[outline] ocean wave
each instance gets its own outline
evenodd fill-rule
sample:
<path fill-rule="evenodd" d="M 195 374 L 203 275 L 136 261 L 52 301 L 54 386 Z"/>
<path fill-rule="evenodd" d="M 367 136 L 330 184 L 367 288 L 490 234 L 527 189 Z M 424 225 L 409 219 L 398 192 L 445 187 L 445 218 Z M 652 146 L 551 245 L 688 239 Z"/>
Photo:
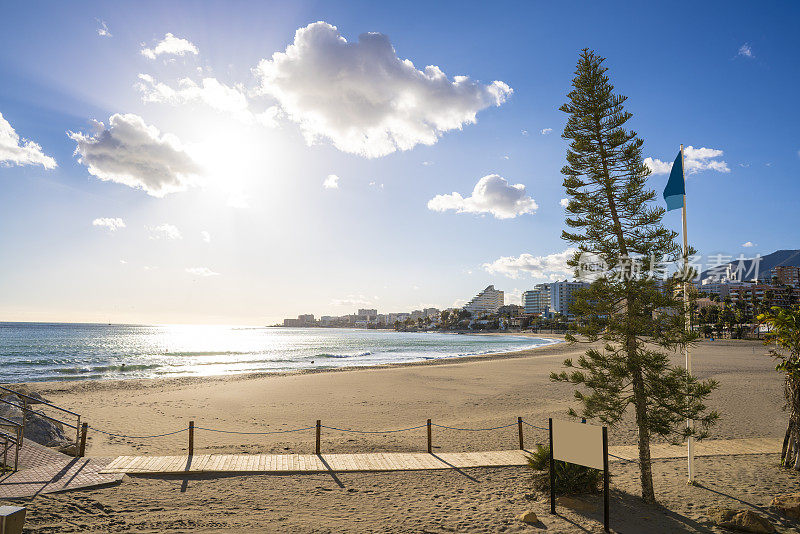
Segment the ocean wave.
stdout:
<path fill-rule="evenodd" d="M 161 356 L 185 356 L 189 357 L 200 356 L 232 356 L 247 355 L 258 354 L 258 352 L 248 351 L 243 352 L 241 351 L 189 351 L 183 352 L 178 351 L 174 352 L 165 352 L 158 354 Z"/>
<path fill-rule="evenodd" d="M 365 352 L 345 354 L 323 353 L 317 354 L 310 357 L 306 357 L 306 359 L 319 358 L 332 358 L 339 359 L 357 357 L 363 357 L 368 356 L 373 354 L 370 350 Z"/>
<path fill-rule="evenodd" d="M 124 372 L 129 372 L 160 368 L 161 364 L 133 364 L 131 365 L 105 365 L 89 367 L 65 367 L 52 369 L 51 372 L 55 373 L 59 373 L 67 375 L 79 375 L 103 373 L 111 371 Z"/>

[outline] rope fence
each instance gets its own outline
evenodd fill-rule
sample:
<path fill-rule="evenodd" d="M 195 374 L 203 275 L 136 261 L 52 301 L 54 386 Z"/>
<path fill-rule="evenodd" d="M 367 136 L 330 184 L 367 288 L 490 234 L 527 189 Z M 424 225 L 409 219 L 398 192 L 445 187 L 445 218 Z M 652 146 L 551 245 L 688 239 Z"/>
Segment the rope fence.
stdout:
<path fill-rule="evenodd" d="M 188 451 L 191 456 L 194 451 L 194 430 L 225 434 L 242 435 L 273 435 L 316 430 L 315 454 L 321 454 L 321 436 L 323 428 L 329 430 L 340 432 L 370 435 L 401 433 L 427 428 L 427 451 L 431 454 L 433 449 L 432 428 L 435 427 L 446 430 L 468 432 L 480 432 L 500 430 L 517 426 L 518 430 L 519 449 L 524 450 L 523 424 L 537 430 L 545 431 L 549 429 L 528 423 L 522 417 L 518 417 L 516 422 L 505 425 L 485 428 L 462 428 L 434 423 L 429 418 L 425 424 L 405 428 L 386 430 L 369 430 L 347 429 L 333 426 L 323 425 L 320 420 L 316 420 L 316 425 L 307 427 L 281 430 L 261 431 L 237 431 L 195 426 L 194 421 L 190 421 L 188 427 L 173 431 L 159 434 L 140 436 L 111 432 L 83 423 L 78 456 L 82 457 L 85 453 L 86 436 L 89 429 L 111 437 L 140 440 L 161 438 L 178 434 L 188 431 Z M 614 456 L 621 460 L 625 459 Z"/>
<path fill-rule="evenodd" d="M 83 457 L 85 453 L 86 434 L 89 429 L 111 437 L 130 439 L 155 439 L 174 435 L 189 431 L 189 455 L 193 454 L 194 446 L 194 431 L 199 430 L 216 433 L 239 435 L 274 435 L 307 431 L 316 429 L 316 454 L 321 454 L 321 430 L 324 429 L 341 432 L 369 435 L 373 435 L 399 433 L 427 428 L 427 451 L 432 454 L 432 427 L 455 431 L 473 432 L 494 431 L 518 426 L 519 449 L 524 451 L 523 425 L 539 431 L 548 431 L 548 428 L 535 425 L 519 417 L 515 423 L 493 427 L 483 428 L 463 428 L 433 423 L 430 419 L 424 424 L 406 428 L 386 430 L 367 430 L 347 429 L 326 425 L 322 425 L 320 420 L 313 426 L 292 429 L 265 431 L 236 431 L 194 426 L 194 421 L 190 421 L 188 427 L 170 432 L 152 435 L 136 436 L 111 432 L 83 423 L 79 452 L 79 456 Z M 609 456 L 625 463 L 631 463 L 636 461 L 608 453 Z"/>
<path fill-rule="evenodd" d="M 87 426 L 87 428 L 90 428 L 95 431 L 110 436 L 131 439 L 147 439 L 158 438 L 172 435 L 187 431 L 190 428 L 186 428 L 171 432 L 160 434 L 144 436 L 133 436 L 108 432 L 91 426 Z"/>
<path fill-rule="evenodd" d="M 315 427 L 311 426 L 311 427 L 300 428 L 296 429 L 282 430 L 271 431 L 257 432 L 233 431 L 207 428 L 201 427 L 195 427 L 195 429 L 213 432 L 229 434 L 250 435 L 266 435 L 275 434 L 290 433 L 314 429 Z"/>
<path fill-rule="evenodd" d="M 422 425 L 401 429 L 392 430 L 376 431 L 365 431 L 349 429 L 343 429 L 329 426 L 325 425 L 321 425 L 322 428 L 343 432 L 351 433 L 366 434 L 379 434 L 396 433 L 419 429 L 424 427 L 427 425 Z"/>
<path fill-rule="evenodd" d="M 441 428 L 451 430 L 472 432 L 489 431 L 507 428 L 518 425 L 516 423 L 496 427 L 486 428 L 479 428 L 475 429 L 471 428 L 463 428 L 453 427 L 432 423 L 432 425 Z"/>

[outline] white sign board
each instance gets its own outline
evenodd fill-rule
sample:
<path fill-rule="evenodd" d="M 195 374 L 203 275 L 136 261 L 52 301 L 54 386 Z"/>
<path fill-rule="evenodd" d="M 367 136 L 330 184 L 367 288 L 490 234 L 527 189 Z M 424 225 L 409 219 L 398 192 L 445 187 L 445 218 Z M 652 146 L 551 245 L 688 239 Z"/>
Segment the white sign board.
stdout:
<path fill-rule="evenodd" d="M 553 459 L 581 465 L 600 470 L 604 469 L 603 438 L 602 427 L 582 423 L 553 420 L 552 425 L 553 435 L 552 439 Z"/>

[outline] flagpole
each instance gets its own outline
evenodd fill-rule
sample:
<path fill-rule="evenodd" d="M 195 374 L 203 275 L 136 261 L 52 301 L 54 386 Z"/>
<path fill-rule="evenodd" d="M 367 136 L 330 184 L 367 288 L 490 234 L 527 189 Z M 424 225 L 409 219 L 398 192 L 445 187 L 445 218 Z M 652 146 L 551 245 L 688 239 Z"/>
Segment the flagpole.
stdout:
<path fill-rule="evenodd" d="M 684 183 L 684 189 L 682 213 L 683 237 L 684 267 L 684 271 L 687 277 L 689 270 L 688 247 L 687 224 L 687 212 L 685 188 L 684 145 L 680 144 L 681 160 L 681 167 Z M 693 438 L 690 434 L 687 439 L 688 484 L 694 484 L 694 449 Z M 690 328 L 688 280 L 684 280 L 683 285 L 683 294 L 686 313 L 686 329 Z M 685 365 L 687 373 L 691 376 L 692 368 L 691 349 L 689 345 L 685 345 Z M 693 420 L 687 418 L 687 429 L 692 430 L 694 426 Z"/>

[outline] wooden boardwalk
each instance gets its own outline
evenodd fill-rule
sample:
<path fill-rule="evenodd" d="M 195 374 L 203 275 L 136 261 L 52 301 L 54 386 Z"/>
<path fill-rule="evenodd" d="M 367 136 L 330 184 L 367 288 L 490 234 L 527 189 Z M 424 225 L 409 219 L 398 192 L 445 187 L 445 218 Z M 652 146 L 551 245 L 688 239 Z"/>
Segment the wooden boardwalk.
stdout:
<path fill-rule="evenodd" d="M 41 494 L 52 493 L 119 483 L 123 477 L 122 473 L 100 473 L 112 459 L 108 458 L 78 458 L 70 457 L 26 439 L 20 454 L 19 471 L 0 474 L 0 499 L 7 499 L 31 497 Z"/>
<path fill-rule="evenodd" d="M 191 456 L 121 456 L 111 461 L 101 472 L 105 474 L 171 474 L 273 473 L 362 472 L 426 470 L 527 465 L 528 450 L 503 450 L 497 451 L 451 453 L 413 453 L 313 454 L 261 454 L 249 455 L 203 454 Z M 780 453 L 781 442 L 776 438 L 750 438 L 734 440 L 710 440 L 698 443 L 695 448 L 697 456 Z M 685 446 L 653 445 L 651 451 L 653 458 L 679 458 L 686 455 Z M 637 446 L 617 446 L 608 448 L 612 461 L 636 460 Z"/>

